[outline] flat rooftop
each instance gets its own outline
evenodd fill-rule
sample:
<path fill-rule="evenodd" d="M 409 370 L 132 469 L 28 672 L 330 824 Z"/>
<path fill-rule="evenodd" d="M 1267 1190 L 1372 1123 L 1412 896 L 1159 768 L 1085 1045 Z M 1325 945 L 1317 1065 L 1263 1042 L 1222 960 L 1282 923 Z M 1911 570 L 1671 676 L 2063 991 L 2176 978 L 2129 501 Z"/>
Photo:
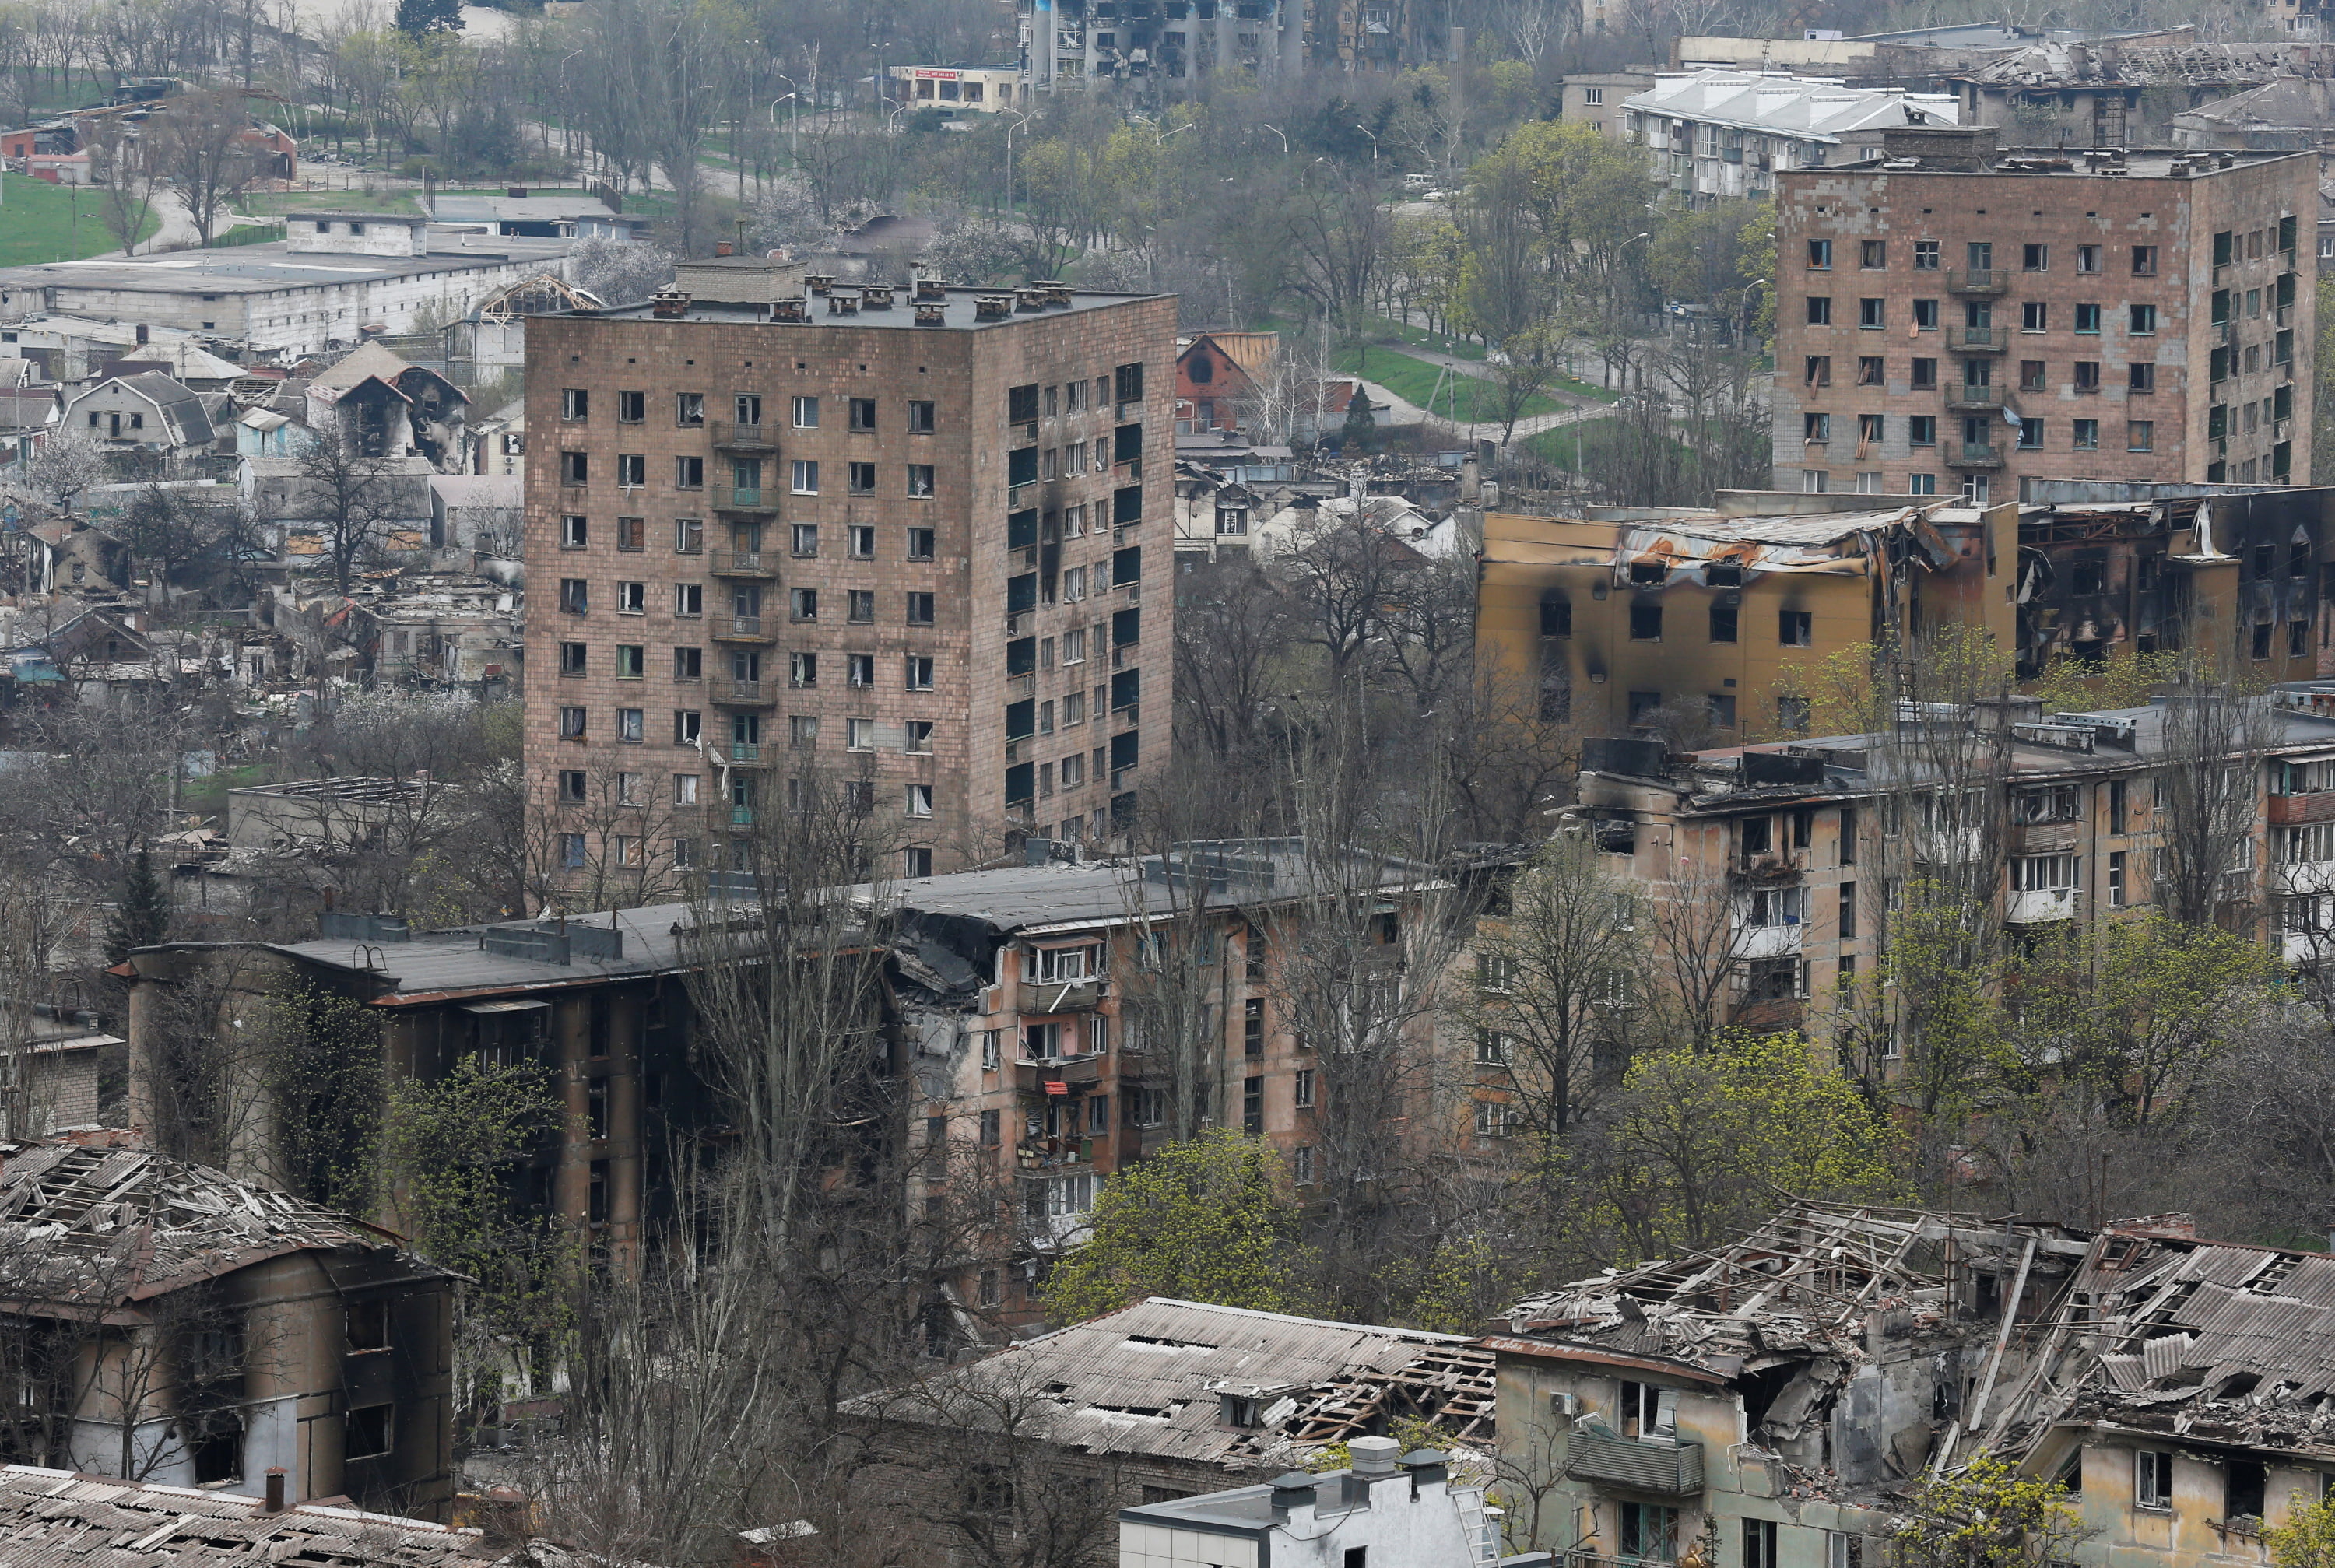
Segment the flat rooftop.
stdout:
<path fill-rule="evenodd" d="M 2204 179 L 2233 169 L 2279 160 L 2317 156 L 2315 152 L 2245 150 L 2207 151 L 2168 148 L 2127 149 L 2118 156 L 2087 157 L 2086 149 L 2007 149 L 1986 156 L 1978 169 L 1967 167 L 1967 160 L 1934 159 L 1888 154 L 1875 160 L 1817 169 L 1783 171 L 1796 178 L 1846 173 L 1914 173 L 1970 177 L 2019 175 L 2039 179 L 2086 179 L 2128 178 Z"/>
<path fill-rule="evenodd" d="M 999 298 L 1015 301 L 1029 290 L 950 286 L 944 299 L 918 301 L 913 286 L 893 286 L 889 308 L 858 309 L 849 315 L 834 312 L 830 302 L 840 299 L 857 304 L 866 296 L 864 286 L 837 284 L 827 294 L 806 294 L 804 322 L 771 322 L 771 306 L 768 303 L 693 299 L 685 311 L 664 316 L 651 302 L 566 314 L 575 316 L 611 320 L 652 320 L 736 324 L 762 323 L 789 327 L 889 327 L 913 331 L 1008 329 L 1025 323 L 1168 296 L 1156 294 L 1114 293 L 1066 289 L 1052 295 L 1060 303 L 1028 311 L 1009 305 L 1006 315 L 983 317 L 979 313 L 979 300 Z M 938 320 L 922 320 L 919 305 L 939 305 Z M 796 297 L 790 293 L 780 296 L 783 301 Z"/>
<path fill-rule="evenodd" d="M 549 266 L 566 257 L 575 242 L 568 239 L 489 236 L 431 227 L 424 256 L 375 256 L 358 253 L 294 251 L 284 240 L 218 250 L 194 250 L 137 257 L 92 258 L 0 269 L 0 305 L 14 292 L 57 288 L 172 294 L 257 295 L 524 263 Z M 405 221 L 369 213 L 365 221 Z"/>

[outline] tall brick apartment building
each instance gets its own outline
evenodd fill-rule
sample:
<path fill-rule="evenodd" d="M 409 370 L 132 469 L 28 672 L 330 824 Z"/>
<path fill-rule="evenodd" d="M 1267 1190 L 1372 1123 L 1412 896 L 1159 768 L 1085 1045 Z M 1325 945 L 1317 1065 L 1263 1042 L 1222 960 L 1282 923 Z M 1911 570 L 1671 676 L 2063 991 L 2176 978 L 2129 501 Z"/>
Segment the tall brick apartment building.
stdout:
<path fill-rule="evenodd" d="M 1778 171 L 1774 481 L 1779 488 L 2021 498 L 2029 478 L 2293 484 L 2309 482 L 2314 293 L 2296 247 L 2315 221 L 2317 161 L 2311 154 L 2139 150 L 1998 156 L 1991 127 L 1890 130 L 1881 160 L 1844 168 Z"/>
<path fill-rule="evenodd" d="M 837 286 L 816 277 L 761 302 L 695 299 L 671 289 L 646 305 L 529 319 L 528 348 L 529 653 L 525 760 L 566 863 L 725 865 L 725 837 L 786 804 L 814 776 L 867 791 L 906 846 L 894 875 L 925 876 L 994 859 L 1014 832 L 1089 842 L 1108 837 L 1168 754 L 1175 300 L 1035 286 L 1020 291 Z"/>

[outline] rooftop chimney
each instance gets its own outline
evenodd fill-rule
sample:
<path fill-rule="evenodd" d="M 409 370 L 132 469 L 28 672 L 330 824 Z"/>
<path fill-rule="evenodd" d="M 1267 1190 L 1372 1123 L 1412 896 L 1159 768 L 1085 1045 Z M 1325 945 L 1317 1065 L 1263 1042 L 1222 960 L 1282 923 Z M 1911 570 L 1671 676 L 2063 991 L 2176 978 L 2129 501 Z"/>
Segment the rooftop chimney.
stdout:
<path fill-rule="evenodd" d="M 1997 152 L 1998 131 L 1992 126 L 1928 125 L 1884 128 L 1882 134 L 1883 155 L 1889 159 L 1917 159 L 1930 168 L 1943 170 L 1973 172 L 1981 170 Z"/>
<path fill-rule="evenodd" d="M 691 295 L 675 287 L 669 286 L 653 295 L 651 300 L 653 316 L 656 318 L 674 319 L 685 317 L 691 305 Z"/>
<path fill-rule="evenodd" d="M 271 1466 L 266 1472 L 263 1512 L 271 1515 L 285 1512 L 286 1505 L 286 1472 L 284 1466 Z"/>
<path fill-rule="evenodd" d="M 1390 1476 L 1395 1472 L 1397 1457 L 1402 1451 L 1400 1443 L 1393 1437 L 1372 1437 L 1352 1438 L 1348 1445 L 1352 1459 L 1351 1469 L 1358 1476 Z"/>
<path fill-rule="evenodd" d="M 733 246 L 732 241 L 726 240 L 715 241 L 714 254 L 718 258 L 733 256 Z"/>

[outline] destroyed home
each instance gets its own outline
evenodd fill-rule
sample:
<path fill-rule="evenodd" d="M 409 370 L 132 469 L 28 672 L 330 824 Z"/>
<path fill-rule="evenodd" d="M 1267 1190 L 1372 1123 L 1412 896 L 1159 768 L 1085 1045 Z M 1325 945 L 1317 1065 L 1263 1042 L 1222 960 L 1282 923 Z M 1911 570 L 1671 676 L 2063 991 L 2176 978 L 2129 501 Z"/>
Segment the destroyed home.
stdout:
<path fill-rule="evenodd" d="M 94 1131 L 57 1141 L 9 1144 L 0 1178 L 0 1322 L 24 1357 L 15 1385 L 32 1397 L 12 1412 L 7 1435 L 13 1453 L 92 1475 L 259 1495 L 281 1479 L 283 1503 L 341 1497 L 442 1517 L 452 1504 L 451 1277 L 402 1249 L 391 1234 L 213 1169 L 155 1154 L 129 1133 Z"/>
<path fill-rule="evenodd" d="M 2259 1562 L 2263 1534 L 2327 1495 L 2335 1466 L 2335 1438 L 2328 1432 L 2328 1338 L 2335 1315 L 2335 1259 L 2322 1253 L 2201 1240 L 2185 1215 L 2117 1222 L 2092 1237 L 2052 1311 L 2026 1328 L 2030 1351 L 2020 1376 L 2005 1378 L 1991 1408 L 1972 1409 L 1943 1439 L 1943 1460 L 1963 1460 L 1980 1446 L 2014 1458 L 2026 1473 L 2060 1481 L 2091 1536 L 2076 1549 L 2079 1561 L 2195 1568 L 2213 1562 Z"/>
<path fill-rule="evenodd" d="M 1485 1447 L 1492 1437 L 1493 1356 L 1461 1336 L 1318 1320 L 1164 1298 L 1153 1298 L 846 1403 L 910 1510 L 941 1521 L 994 1513 L 1001 1534 L 1078 1525 L 1075 1510 L 1092 1508 L 1091 1524 L 1106 1523 L 1117 1509 L 1186 1498 L 1299 1470 L 1330 1444 L 1383 1437 L 1399 1422 L 1427 1424 L 1449 1446 Z"/>
<path fill-rule="evenodd" d="M 1337 1568 L 1367 1563 L 1380 1568 L 1457 1568 L 1501 1561 L 1501 1509 L 1488 1505 L 1482 1485 L 1463 1485 L 1452 1471 L 1451 1456 L 1434 1448 L 1404 1449 L 1392 1437 L 1350 1438 L 1351 1466 L 1322 1473 L 1293 1469 L 1263 1485 L 1139 1505 L 1119 1512 L 1121 1568 Z M 1544 1553 L 1507 1560 L 1516 1568 L 1538 1568 L 1553 1560 Z"/>
<path fill-rule="evenodd" d="M 459 472 L 467 450 L 462 428 L 468 395 L 437 372 L 408 363 L 375 342 L 364 344 L 310 379 L 306 390 L 308 427 L 316 433 L 334 432 L 359 456 L 372 459 L 421 457 L 444 472 Z"/>
<path fill-rule="evenodd" d="M 2183 830 L 2164 773 L 2215 765 L 2202 722 L 2168 717 L 2188 696 L 2176 691 L 2143 708 L 2046 713 L 2038 699 L 2010 697 L 1963 708 L 1937 703 L 1905 714 L 1895 731 L 1671 755 L 1659 740 L 1589 740 L 1571 817 L 1595 837 L 1610 874 L 1628 878 L 1654 901 L 1724 899 L 1730 911 L 1725 941 L 1711 961 L 1725 963 L 1727 1020 L 1762 1030 L 1820 1026 L 1826 1011 L 1811 1003 L 1880 958 L 1885 887 L 1917 866 L 1952 866 L 2013 932 L 2070 920 L 2092 922 L 2169 903 L 2160 856 L 2168 835 Z M 2228 755 L 2254 776 L 2251 837 L 2230 849 L 2211 902 L 2235 925 L 2262 934 L 2290 963 L 2318 965 L 2335 954 L 2335 723 L 2281 697 L 2243 699 L 2210 721 L 2232 726 Z M 1898 1066 L 1893 1044 L 1870 1069 L 1884 1075 Z"/>
<path fill-rule="evenodd" d="M 1874 1561 L 1894 1505 L 1890 1490 L 1918 1476 L 1961 1422 L 1979 1418 L 2028 1370 L 2032 1330 L 2045 1323 L 2090 1243 L 2059 1227 L 1947 1213 L 1796 1202 L 1749 1235 L 1712 1251 L 1612 1271 L 1518 1302 L 1507 1313 L 1507 1329 L 1479 1342 L 1497 1359 L 1499 1443 L 1510 1544 L 1567 1553 L 1575 1563 L 1720 1562 L 1817 1568 Z"/>
<path fill-rule="evenodd" d="M 1175 430 L 1178 437 L 1217 430 L 1236 430 L 1250 422 L 1248 404 L 1258 396 L 1261 378 L 1270 378 L 1279 345 L 1278 333 L 1222 331 L 1199 334 L 1179 342 L 1176 368 Z"/>
<path fill-rule="evenodd" d="M 1663 709 L 1685 708 L 1722 738 L 1798 728 L 1798 699 L 1778 683 L 1787 664 L 1814 665 L 1840 651 L 1962 620 L 2010 639 L 2012 606 L 2001 591 L 2014 566 L 2014 511 L 1931 500 L 1877 505 L 1875 498 L 1722 492 L 1719 509 L 1591 508 L 1569 518 L 1484 514 L 1477 646 L 1489 666 L 1536 691 L 1542 712 L 1597 732 L 1618 733 Z"/>
<path fill-rule="evenodd" d="M 0 1525 L 19 1564 L 71 1563 L 110 1552 L 132 1554 L 148 1568 L 218 1568 L 229 1563 L 330 1563 L 341 1568 L 450 1568 L 496 1561 L 479 1530 L 344 1506 L 300 1503 L 278 1486 L 286 1477 L 270 1475 L 257 1494 L 159 1483 L 151 1480 L 124 1481 L 25 1465 L 0 1466 Z"/>
<path fill-rule="evenodd" d="M 215 1115 L 253 1129 L 225 1162 L 256 1178 L 277 1167 L 278 1156 L 246 1107 L 189 1105 L 172 1074 L 169 1045 L 188 1008 L 215 1021 L 222 1050 L 248 1053 L 266 1050 L 273 999 L 304 985 L 357 999 L 379 1020 L 382 1059 L 395 1071 L 434 1080 L 468 1055 L 503 1066 L 535 1063 L 554 1072 L 563 1126 L 534 1149 L 513 1178 L 521 1214 L 560 1216 L 619 1259 L 633 1256 L 645 1221 L 671 1210 L 674 1144 L 693 1139 L 712 1111 L 691 1054 L 686 937 L 695 920 L 690 905 L 672 904 L 557 920 L 524 920 L 420 933 L 392 917 L 326 915 L 324 936 L 296 944 L 174 944 L 136 951 L 120 971 L 129 982 L 130 1121 L 166 1150 L 186 1145 L 194 1121 Z"/>
<path fill-rule="evenodd" d="M 1427 1128 L 1439 1106 L 1428 1063 L 1437 1045 L 1433 1004 L 1400 976 L 1431 934 L 1448 885 L 1428 866 L 1366 854 L 1321 854 L 1298 838 L 1191 844 L 1131 862 L 1076 862 L 1069 847 L 1031 842 L 1032 866 L 905 881 L 885 890 L 896 911 L 895 997 L 927 1138 L 969 1144 L 1018 1186 L 1028 1247 L 1011 1259 L 989 1258 L 954 1282 L 958 1306 L 1017 1321 L 1038 1315 L 1032 1283 L 1045 1261 L 1080 1234 L 1101 1185 L 1197 1119 L 1264 1137 L 1283 1155 L 1301 1189 L 1327 1176 L 1316 1149 L 1324 1093 L 1339 1082 L 1339 1064 L 1323 1062 L 1324 1041 L 1308 1046 L 1286 966 L 1299 963 L 1317 918 L 1332 929 L 1363 897 L 1375 912 L 1359 963 L 1388 992 L 1384 1027 L 1399 1033 L 1415 1130 Z M 953 1178 L 944 1166 L 911 1176 L 911 1205 Z M 1180 1093 L 1200 1108 L 1180 1116 L 1172 1101 Z"/>

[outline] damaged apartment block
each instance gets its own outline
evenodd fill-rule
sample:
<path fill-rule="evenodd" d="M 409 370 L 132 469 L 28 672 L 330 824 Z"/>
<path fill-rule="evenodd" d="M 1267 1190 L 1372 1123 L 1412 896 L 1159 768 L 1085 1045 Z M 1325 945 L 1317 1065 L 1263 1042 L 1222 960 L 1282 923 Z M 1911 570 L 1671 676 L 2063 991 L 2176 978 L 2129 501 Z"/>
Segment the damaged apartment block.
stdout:
<path fill-rule="evenodd" d="M 1701 1539 L 1718 1543 L 1707 1561 L 1772 1565 L 1878 1563 L 1863 1545 L 1893 1507 L 1886 1492 L 1913 1476 L 2028 1370 L 2021 1325 L 2040 1319 L 2090 1244 L 2054 1226 L 2009 1223 L 1944 1213 L 1799 1203 L 1730 1246 L 1578 1282 L 1516 1305 L 1507 1332 L 1482 1341 L 1498 1358 L 1500 1452 L 1518 1480 L 1510 1538 L 1570 1554 L 1585 1568 L 1611 1560 L 1678 1562 Z M 1823 1558 L 1807 1537 L 1778 1557 L 1778 1532 L 1824 1532 Z"/>

